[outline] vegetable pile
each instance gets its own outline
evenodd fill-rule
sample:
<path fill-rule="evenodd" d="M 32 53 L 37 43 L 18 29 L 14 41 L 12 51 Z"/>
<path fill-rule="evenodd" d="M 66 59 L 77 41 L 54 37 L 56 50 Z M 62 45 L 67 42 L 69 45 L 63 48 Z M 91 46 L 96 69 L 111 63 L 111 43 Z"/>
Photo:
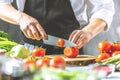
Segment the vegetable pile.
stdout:
<path fill-rule="evenodd" d="M 98 52 L 99 50 L 100 54 L 99 53 L 96 59 L 96 61 L 102 61 L 103 60 L 117 55 L 120 54 L 120 42 L 114 42 L 112 43 L 108 41 L 102 41 L 98 43 Z"/>
<path fill-rule="evenodd" d="M 13 47 L 18 44 L 12 40 L 7 33 L 6 33 L 2 31 L 0 31 L 0 49 L 5 49 L 8 56 L 9 54 L 9 53 L 12 48 Z"/>
<path fill-rule="evenodd" d="M 98 51 L 101 53 L 97 55 L 99 56 L 96 57 L 96 61 L 101 64 L 105 65 L 110 64 L 115 64 L 116 66 L 116 70 L 120 70 L 120 42 L 116 41 L 118 42 L 114 42 L 112 43 L 108 41 L 102 41 L 98 43 Z"/>

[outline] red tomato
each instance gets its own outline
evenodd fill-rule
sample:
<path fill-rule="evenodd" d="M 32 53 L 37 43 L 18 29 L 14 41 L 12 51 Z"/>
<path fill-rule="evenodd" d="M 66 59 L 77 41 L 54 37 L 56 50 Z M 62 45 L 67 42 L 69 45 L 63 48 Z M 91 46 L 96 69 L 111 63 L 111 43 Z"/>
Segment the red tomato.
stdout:
<path fill-rule="evenodd" d="M 24 60 L 23 58 L 23 63 L 26 64 L 35 63 L 37 61 L 35 59 L 30 56 L 26 58 Z"/>
<path fill-rule="evenodd" d="M 79 49 L 74 47 L 65 47 L 64 50 L 64 55 L 69 58 L 75 58 L 79 53 Z"/>
<path fill-rule="evenodd" d="M 114 51 L 112 54 L 112 56 L 116 56 L 116 55 L 120 54 L 120 51 Z"/>
<path fill-rule="evenodd" d="M 59 40 L 58 38 L 57 45 L 59 47 L 63 47 L 65 43 L 64 39 L 60 38 Z"/>
<path fill-rule="evenodd" d="M 29 68 L 31 65 L 35 65 L 36 61 L 36 59 L 35 59 L 30 56 L 24 59 L 23 60 L 23 65 L 24 69 L 29 70 Z"/>
<path fill-rule="evenodd" d="M 113 43 L 111 47 L 111 50 L 114 51 L 120 51 L 120 43 L 118 41 L 117 43 Z"/>
<path fill-rule="evenodd" d="M 96 61 L 100 61 L 106 59 L 110 57 L 110 54 L 108 53 L 104 53 L 106 52 L 100 54 L 96 57 Z"/>
<path fill-rule="evenodd" d="M 66 66 L 66 62 L 62 56 L 55 56 L 54 58 L 50 60 L 50 67 L 59 68 L 63 68 L 63 70 Z"/>
<path fill-rule="evenodd" d="M 111 50 L 111 43 L 107 41 L 101 41 L 103 42 L 99 42 L 98 45 L 98 50 L 101 52 L 110 52 Z"/>
<path fill-rule="evenodd" d="M 44 59 L 40 59 L 36 61 L 36 68 L 39 69 L 43 66 L 45 66 L 43 65 L 49 66 L 50 62 L 51 61 L 47 58 L 42 58 Z"/>
<path fill-rule="evenodd" d="M 44 56 L 46 53 L 45 49 L 41 48 L 35 48 L 34 50 L 33 48 L 32 55 L 33 56 L 35 57 Z"/>

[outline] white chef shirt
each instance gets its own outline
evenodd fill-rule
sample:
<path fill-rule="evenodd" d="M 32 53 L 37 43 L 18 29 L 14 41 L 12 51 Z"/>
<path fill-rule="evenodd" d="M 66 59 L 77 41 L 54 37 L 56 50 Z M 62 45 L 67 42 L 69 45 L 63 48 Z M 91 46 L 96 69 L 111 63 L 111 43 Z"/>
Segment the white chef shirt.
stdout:
<path fill-rule="evenodd" d="M 95 18 L 99 18 L 105 21 L 106 21 L 107 25 L 107 28 L 104 30 L 108 30 L 111 24 L 114 14 L 115 10 L 114 9 L 114 4 L 113 0 L 70 0 L 74 13 L 76 17 L 76 18 L 82 27 L 83 26 L 84 26 L 88 24 L 91 19 Z M 18 10 L 23 11 L 24 9 L 25 0 L 16 0 L 17 5 L 18 9 Z M 12 0 L 0 0 L 0 3 L 5 4 L 10 4 L 14 1 Z"/>

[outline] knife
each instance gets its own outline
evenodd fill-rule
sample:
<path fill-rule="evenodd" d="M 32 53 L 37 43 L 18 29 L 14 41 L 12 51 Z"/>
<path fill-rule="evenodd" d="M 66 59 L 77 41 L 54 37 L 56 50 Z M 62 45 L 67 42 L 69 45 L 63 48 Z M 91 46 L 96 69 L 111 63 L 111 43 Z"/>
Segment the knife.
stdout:
<path fill-rule="evenodd" d="M 47 40 L 43 40 L 44 44 L 55 46 L 57 46 L 57 42 L 59 38 L 60 39 L 59 37 L 51 36 L 53 35 L 48 35 L 48 39 Z M 63 47 L 72 47 L 76 46 L 76 44 L 72 42 L 71 42 L 68 40 L 64 39 L 65 43 Z"/>

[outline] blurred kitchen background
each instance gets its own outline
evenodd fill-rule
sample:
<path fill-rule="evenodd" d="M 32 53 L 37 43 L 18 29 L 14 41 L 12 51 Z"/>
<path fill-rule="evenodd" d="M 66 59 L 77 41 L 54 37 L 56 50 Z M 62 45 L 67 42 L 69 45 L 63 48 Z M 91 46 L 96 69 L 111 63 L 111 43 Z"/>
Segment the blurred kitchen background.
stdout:
<path fill-rule="evenodd" d="M 90 42 L 83 47 L 84 53 L 90 55 L 97 55 L 98 53 L 97 46 L 98 42 L 102 41 L 103 40 L 107 40 L 111 42 L 116 41 L 120 41 L 120 0 L 114 0 L 115 4 L 115 14 L 113 20 L 113 21 L 110 28 L 108 32 L 104 32 L 104 31 L 97 36 L 93 39 L 90 41 L 92 42 Z M 15 27 L 17 26 L 8 23 L 1 20 L 0 21 L 0 30 L 4 31 L 8 33 L 12 39 L 15 39 L 13 40 L 19 43 L 21 40 L 21 38 L 20 33 L 21 35 L 20 31 L 19 26 Z M 14 0 L 13 6 L 14 5 L 16 7 L 15 1 L 17 0 Z"/>

